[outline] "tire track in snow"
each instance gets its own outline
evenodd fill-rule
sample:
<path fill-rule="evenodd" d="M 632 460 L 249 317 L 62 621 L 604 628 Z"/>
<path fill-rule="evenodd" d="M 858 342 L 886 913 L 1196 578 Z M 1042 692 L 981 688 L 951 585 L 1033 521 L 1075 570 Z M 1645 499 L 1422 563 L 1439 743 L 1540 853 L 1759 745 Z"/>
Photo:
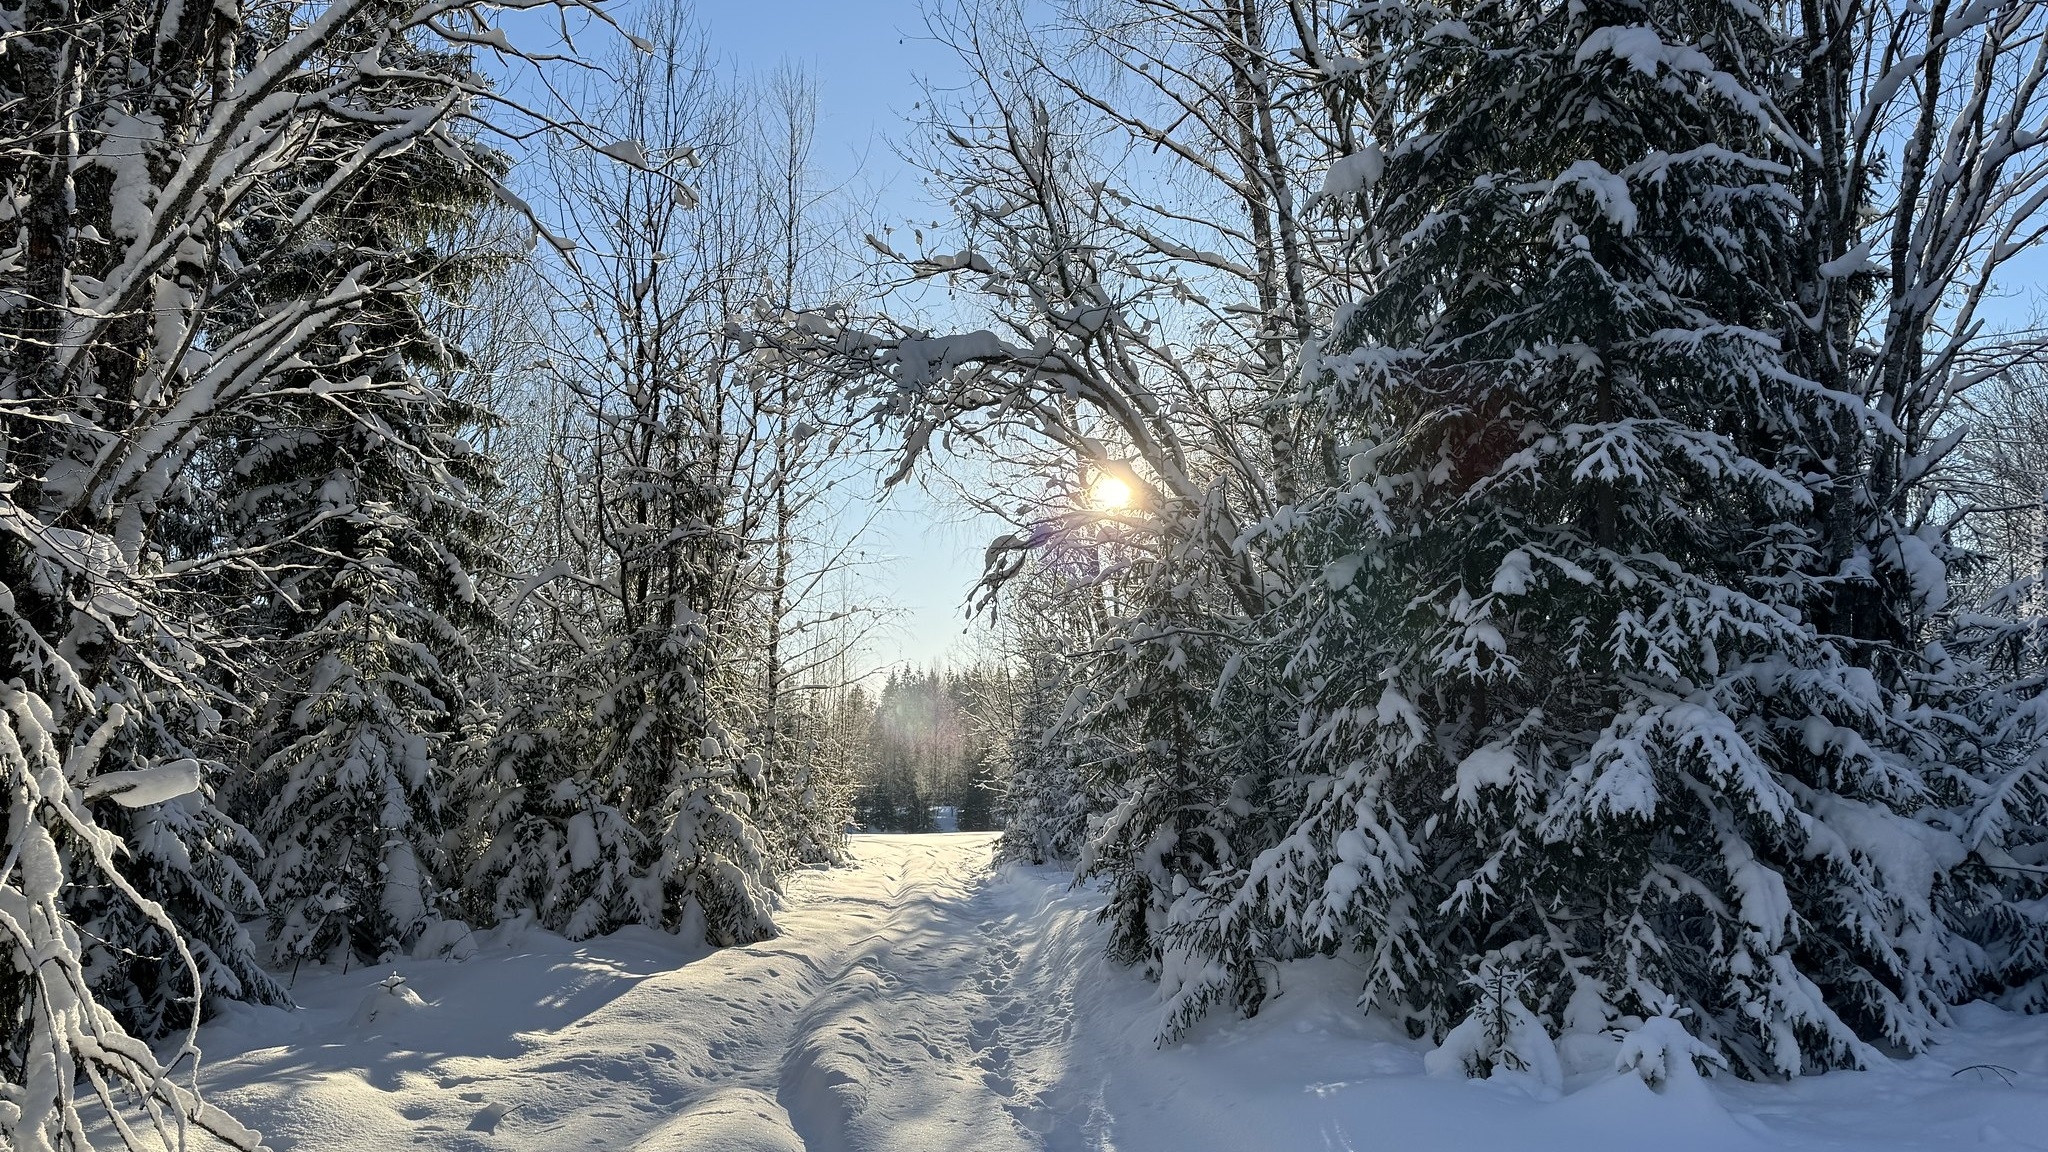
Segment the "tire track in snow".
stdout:
<path fill-rule="evenodd" d="M 570 1148 L 670 1152 L 710 1148 L 743 1152 L 852 1152 L 889 1145 L 849 1139 L 849 1128 L 868 1109 L 872 1082 L 915 1075 L 887 1030 L 890 998 L 902 981 L 890 968 L 905 937 L 927 934 L 939 910 L 973 886 L 988 848 L 893 838 L 863 841 L 856 867 L 793 877 L 780 937 L 757 945 L 728 948 L 640 978 L 622 994 L 551 1032 L 521 1034 L 511 1059 L 453 1057 L 428 1067 L 442 1090 L 469 1088 L 464 1104 L 498 1109 L 487 1131 L 454 1132 L 457 1117 L 412 1115 L 417 1146 L 460 1147 L 477 1152 Z"/>
<path fill-rule="evenodd" d="M 377 972 L 309 972 L 299 990 L 304 1010 L 233 1008 L 208 1033 L 211 1095 L 264 1128 L 274 1148 L 350 1152 L 412 1148 L 467 1152 L 698 1152 L 921 1152 L 925 1149 L 1015 1152 L 1097 1146 L 1067 1138 L 1074 1127 L 1052 1100 L 1061 1075 L 1038 1045 L 1067 1034 L 1055 1015 L 1071 1009 L 1030 965 L 1039 928 L 1006 884 L 989 884 L 992 835 L 857 837 L 854 867 L 793 876 L 776 940 L 706 954 L 672 936 L 637 928 L 581 944 L 515 926 L 494 933 L 471 961 L 402 960 Z M 418 1011 L 359 1025 L 357 1006 L 395 966 L 424 999 Z"/>
<path fill-rule="evenodd" d="M 676 982 L 691 985 L 701 1002 L 725 1007 L 677 1017 L 684 1030 L 716 1036 L 690 1066 L 697 1086 L 668 1119 L 627 1146 L 646 1152 L 676 1152 L 692 1146 L 788 1152 L 846 1152 L 931 1147 L 1007 1152 L 1044 1146 L 1018 1118 L 1025 1114 L 1002 1070 L 977 1062 L 972 1038 L 1015 1023 L 1024 1008 L 1001 986 L 1019 953 L 981 930 L 991 837 L 862 837 L 855 869 L 803 875 L 777 940 L 724 951 L 677 970 Z"/>
<path fill-rule="evenodd" d="M 779 1097 L 808 1152 L 846 1152 L 927 1146 L 968 1147 L 992 1152 L 1031 1147 L 1008 1120 L 1009 1102 L 1002 1081 L 977 1062 L 971 1043 L 990 997 L 988 941 L 965 926 L 976 916 L 977 893 L 986 879 L 987 842 L 964 854 L 959 840 L 877 839 L 862 845 L 875 852 L 904 852 L 891 877 L 901 887 L 886 925 L 863 939 L 859 951 L 803 1015 L 787 1052 Z"/>

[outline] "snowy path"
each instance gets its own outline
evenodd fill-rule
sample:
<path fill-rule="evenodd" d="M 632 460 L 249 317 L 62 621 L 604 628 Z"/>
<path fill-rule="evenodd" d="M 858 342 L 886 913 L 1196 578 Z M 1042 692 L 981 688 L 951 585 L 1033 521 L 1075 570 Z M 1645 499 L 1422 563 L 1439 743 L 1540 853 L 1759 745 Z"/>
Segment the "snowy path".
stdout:
<path fill-rule="evenodd" d="M 778 940 L 703 955 L 655 933 L 630 932 L 578 947 L 537 932 L 486 948 L 464 964 L 418 960 L 398 965 L 427 1005 L 409 1010 L 401 1002 L 365 1025 L 358 1004 L 392 998 L 374 987 L 384 970 L 301 980 L 299 1013 L 239 1008 L 207 1031 L 212 1096 L 263 1126 L 276 1147 L 703 1149 L 817 1152 L 878 1148 L 1034 1149 L 1072 1124 L 1034 1099 L 1047 1071 L 1015 1051 L 1053 1051 L 1072 1020 L 1056 987 L 1046 1001 L 1012 979 L 1025 950 L 1040 947 L 1022 909 L 1001 905 L 1002 888 L 984 884 L 993 836 L 862 837 L 859 868 L 796 876 Z"/>
<path fill-rule="evenodd" d="M 379 988 L 388 970 L 305 973 L 298 983 L 299 1012 L 235 1007 L 204 1032 L 212 1097 L 265 1131 L 276 1149 L 606 1150 L 610 1152 L 1011 1152 L 1436 1149 L 2048 1148 L 2048 1024 L 1983 1009 L 1966 1012 L 1970 1029 L 1939 1054 L 1863 1075 L 1834 1075 L 1788 1085 L 1694 1084 L 1655 1096 L 1633 1079 L 1613 1079 L 1593 1052 L 1563 1099 L 1538 1099 L 1514 1085 L 1424 1077 L 1420 1047 L 1351 1008 L 1351 974 L 1339 960 L 1289 967 L 1280 994 L 1256 1021 L 1214 1020 L 1173 1050 L 1154 1049 L 1152 988 L 1102 958 L 1096 895 L 1069 891 L 1053 870 L 988 871 L 991 836 L 859 837 L 859 867 L 795 877 L 777 941 L 707 954 L 655 932 L 629 932 L 578 946 L 537 931 L 499 931 L 468 961 L 408 960 L 398 966 L 418 1003 Z"/>

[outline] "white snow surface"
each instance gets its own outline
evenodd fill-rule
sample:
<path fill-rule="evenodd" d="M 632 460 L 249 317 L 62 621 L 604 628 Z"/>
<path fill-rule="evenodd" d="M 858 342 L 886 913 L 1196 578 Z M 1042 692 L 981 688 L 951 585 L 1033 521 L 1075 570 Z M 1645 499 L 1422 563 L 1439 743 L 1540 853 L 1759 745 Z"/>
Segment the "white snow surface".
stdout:
<path fill-rule="evenodd" d="M 196 760 L 185 758 L 144 769 L 100 773 L 88 782 L 84 790 L 88 797 L 108 796 L 124 807 L 137 808 L 167 802 L 197 791 L 200 786 L 200 766 Z"/>
<path fill-rule="evenodd" d="M 1968 1005 L 1948 1041 L 1928 1056 L 1778 1085 L 1673 1074 L 1658 1091 L 1614 1069 L 1620 1042 L 1578 1035 L 1559 1043 L 1563 1093 L 1511 1075 L 1487 1082 L 1425 1075 L 1427 1046 L 1352 1007 L 1359 974 L 1341 958 L 1283 967 L 1277 996 L 1251 1021 L 1217 1015 L 1173 1048 L 1155 1048 L 1157 988 L 1104 958 L 1099 896 L 1053 868 L 990 868 L 992 834 L 855 837 L 856 867 L 796 875 L 775 941 L 714 952 L 644 929 L 579 944 L 521 926 L 480 933 L 469 959 L 425 958 L 367 970 L 304 969 L 294 987 L 300 1010 L 235 1005 L 202 1030 L 211 1099 L 263 1131 L 273 1149 L 611 1150 L 615 1152 L 920 1152 L 1469 1149 L 1671 1150 L 2048 1148 L 2048 1021 Z"/>

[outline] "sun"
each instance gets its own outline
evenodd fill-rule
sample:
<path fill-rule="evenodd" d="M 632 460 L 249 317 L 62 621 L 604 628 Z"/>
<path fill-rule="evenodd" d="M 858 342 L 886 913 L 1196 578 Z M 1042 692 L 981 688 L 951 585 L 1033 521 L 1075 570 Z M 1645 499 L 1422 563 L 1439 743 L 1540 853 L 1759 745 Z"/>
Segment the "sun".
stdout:
<path fill-rule="evenodd" d="M 1088 492 L 1088 499 L 1091 505 L 1101 510 L 1116 510 L 1129 507 L 1132 503 L 1133 493 L 1129 483 L 1118 477 L 1106 473 L 1097 476 L 1090 486 Z"/>

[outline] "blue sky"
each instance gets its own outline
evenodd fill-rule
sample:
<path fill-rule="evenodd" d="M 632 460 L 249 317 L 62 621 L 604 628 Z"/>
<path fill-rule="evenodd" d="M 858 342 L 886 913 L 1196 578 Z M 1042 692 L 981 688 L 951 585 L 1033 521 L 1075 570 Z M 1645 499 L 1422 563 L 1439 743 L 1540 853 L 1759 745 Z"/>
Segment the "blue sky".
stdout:
<path fill-rule="evenodd" d="M 918 177 L 891 148 L 920 98 L 919 76 L 944 80 L 956 63 L 950 52 L 928 40 L 919 0 L 859 0 L 831 3 L 808 0 L 704 0 L 696 9 L 715 51 L 744 72 L 767 72 L 785 61 L 801 66 L 817 80 L 820 98 L 819 161 L 829 179 L 845 183 L 857 209 L 880 224 L 935 220 L 943 216 L 922 196 Z M 869 644 L 868 657 L 879 664 L 972 660 L 980 648 L 972 635 L 964 635 L 963 601 L 979 573 L 982 550 L 1000 526 L 975 520 L 952 502 L 906 486 L 892 492 L 864 543 L 873 561 L 861 583 L 862 589 L 895 611 Z"/>
<path fill-rule="evenodd" d="M 924 198 L 918 174 L 899 159 L 894 147 L 921 97 L 920 76 L 943 80 L 958 66 L 951 52 L 927 38 L 920 0 L 855 0 L 833 4 L 817 0 L 698 0 L 691 10 L 717 58 L 741 75 L 767 75 L 785 62 L 802 67 L 817 83 L 820 103 L 816 160 L 826 181 L 842 188 L 846 204 L 857 216 L 855 233 L 914 221 L 928 224 L 947 215 Z M 888 615 L 866 643 L 862 662 L 875 667 L 969 661 L 985 654 L 986 631 L 967 628 L 964 601 L 980 573 L 980 558 L 988 540 L 1002 530 L 1000 523 L 975 517 L 955 501 L 929 495 L 912 483 L 885 494 L 881 510 L 857 547 L 866 562 L 844 592 L 852 600 L 881 607 Z M 509 10 L 502 19 L 522 46 L 562 51 L 553 16 Z M 577 24 L 577 50 L 603 55 L 614 34 L 586 20 Z M 543 105 L 548 99 L 520 70 L 499 77 L 508 92 Z M 605 12 L 630 32 L 646 0 L 617 0 Z M 864 519 L 868 508 L 860 507 L 850 519 Z"/>
<path fill-rule="evenodd" d="M 805 66 L 820 81 L 825 115 L 820 134 L 848 159 L 869 143 L 875 144 L 868 166 L 872 169 L 895 166 L 884 145 L 918 98 L 916 76 L 947 68 L 951 56 L 925 39 L 923 17 L 917 0 L 866 0 L 832 3 L 810 0 L 709 0 L 696 7 L 716 49 L 747 70 L 768 70 L 784 59 Z"/>

